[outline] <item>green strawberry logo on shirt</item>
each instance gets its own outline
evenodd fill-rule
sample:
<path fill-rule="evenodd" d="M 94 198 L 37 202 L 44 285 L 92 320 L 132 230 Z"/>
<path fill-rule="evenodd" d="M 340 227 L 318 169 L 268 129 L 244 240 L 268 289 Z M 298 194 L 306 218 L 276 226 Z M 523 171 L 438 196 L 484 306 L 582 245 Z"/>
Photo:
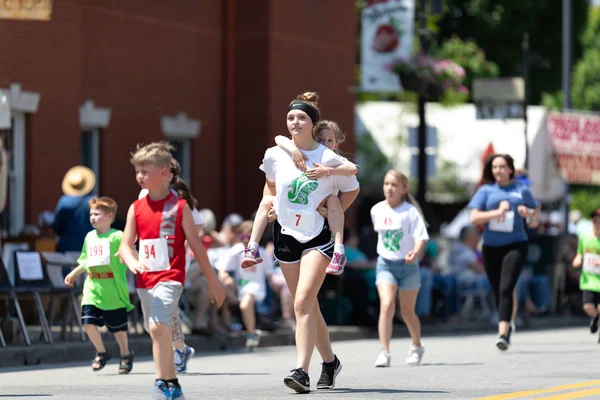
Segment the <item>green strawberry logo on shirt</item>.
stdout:
<path fill-rule="evenodd" d="M 403 232 L 400 230 L 393 230 L 389 231 L 386 231 L 384 235 L 384 246 L 387 250 L 391 251 L 396 252 L 400 250 L 400 242 L 403 237 Z"/>
<path fill-rule="evenodd" d="M 308 196 L 317 189 L 318 183 L 306 177 L 304 173 L 293 180 L 289 185 L 288 198 L 291 203 L 300 204 L 304 205 L 308 204 Z"/>

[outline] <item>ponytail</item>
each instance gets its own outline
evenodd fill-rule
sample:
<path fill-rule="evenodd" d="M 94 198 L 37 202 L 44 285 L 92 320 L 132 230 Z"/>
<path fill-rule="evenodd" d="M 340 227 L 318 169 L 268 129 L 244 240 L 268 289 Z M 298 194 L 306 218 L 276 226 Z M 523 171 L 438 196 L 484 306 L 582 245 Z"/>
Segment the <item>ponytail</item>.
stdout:
<path fill-rule="evenodd" d="M 178 176 L 174 176 L 174 177 L 171 183 L 172 188 L 175 190 L 180 198 L 184 199 L 192 210 L 196 209 L 198 205 L 197 199 L 191 194 L 191 190 L 182 178 Z"/>
<path fill-rule="evenodd" d="M 407 193 L 404 200 L 408 203 L 412 204 L 417 210 L 418 212 L 421 216 L 426 226 L 428 227 L 429 225 L 425 220 L 425 218 L 422 210 L 419 204 L 413 196 L 409 193 Z"/>

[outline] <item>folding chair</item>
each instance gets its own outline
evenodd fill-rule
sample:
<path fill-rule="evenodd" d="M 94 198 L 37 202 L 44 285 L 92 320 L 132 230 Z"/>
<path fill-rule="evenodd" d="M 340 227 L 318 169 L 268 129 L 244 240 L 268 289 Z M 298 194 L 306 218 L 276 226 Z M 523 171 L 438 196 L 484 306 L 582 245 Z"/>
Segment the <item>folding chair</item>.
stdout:
<path fill-rule="evenodd" d="M 14 254 L 14 263 L 15 289 L 18 294 L 31 294 L 33 298 L 36 309 L 39 318 L 42 335 L 47 344 L 53 344 L 52 334 L 40 296 L 40 292 L 45 293 L 52 293 L 52 285 L 50 281 L 46 270 L 43 265 L 42 259 L 39 253 L 34 251 L 16 251 Z"/>
<path fill-rule="evenodd" d="M 62 320 L 61 339 L 66 339 L 66 328 L 68 323 L 71 334 L 73 331 L 73 320 L 77 325 L 79 329 L 79 334 L 82 341 L 86 341 L 86 338 L 81 321 L 78 304 L 77 295 L 81 293 L 81 289 L 84 279 L 79 279 L 75 287 L 71 288 L 66 286 L 64 282 L 64 277 L 63 268 L 68 267 L 72 268 L 78 264 L 76 259 L 65 254 L 54 252 L 42 252 L 42 256 L 46 262 L 46 268 L 51 285 L 53 293 L 61 294 L 66 296 L 71 306 L 71 311 L 64 307 L 62 311 L 64 312 Z M 49 325 L 53 326 L 53 313 L 56 296 L 52 296 L 48 310 L 49 320 Z M 74 319 L 70 319 L 71 312 L 72 311 L 73 318 Z"/>
<path fill-rule="evenodd" d="M 5 310 L 6 314 L 4 320 L 9 316 L 9 311 L 8 302 L 11 301 L 15 309 L 24 341 L 27 346 L 31 346 L 31 342 L 28 333 L 23 315 L 18 298 L 16 294 L 14 286 L 10 280 L 8 271 L 2 259 L 0 257 L 0 295 L 6 299 L 7 306 Z M 2 347 L 6 347 L 6 342 L 1 329 L 0 330 L 0 343 Z"/>

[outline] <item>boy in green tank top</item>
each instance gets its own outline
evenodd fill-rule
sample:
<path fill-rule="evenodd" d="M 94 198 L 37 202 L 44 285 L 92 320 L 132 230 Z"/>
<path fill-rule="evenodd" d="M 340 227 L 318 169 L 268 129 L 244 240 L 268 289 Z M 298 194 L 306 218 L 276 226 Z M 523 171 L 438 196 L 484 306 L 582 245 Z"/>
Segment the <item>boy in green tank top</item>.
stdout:
<path fill-rule="evenodd" d="M 91 224 L 95 228 L 86 235 L 78 266 L 65 277 L 65 285 L 72 286 L 79 275 L 86 272 L 87 276 L 83 287 L 82 310 L 82 321 L 85 330 L 97 353 L 92 364 L 93 371 L 100 371 L 111 357 L 105 347 L 98 327 L 106 325 L 109 331 L 113 333 L 120 349 L 120 355 L 119 374 L 127 374 L 131 371 L 133 364 L 133 354 L 128 347 L 127 329 L 128 321 L 127 313 L 134 308 L 129 299 L 129 291 L 126 274 L 127 268 L 120 260 L 118 253 L 123 233 L 110 227 L 114 221 L 117 209 L 117 204 L 113 199 L 106 197 L 93 197 L 89 202 Z"/>
<path fill-rule="evenodd" d="M 598 307 L 600 304 L 600 208 L 591 213 L 590 217 L 592 221 L 593 228 L 592 232 L 580 235 L 577 253 L 572 265 L 576 268 L 583 267 L 580 280 L 580 289 L 582 290 L 584 310 L 591 319 L 590 324 L 590 330 L 593 334 L 598 331 L 598 324 L 600 316 Z"/>

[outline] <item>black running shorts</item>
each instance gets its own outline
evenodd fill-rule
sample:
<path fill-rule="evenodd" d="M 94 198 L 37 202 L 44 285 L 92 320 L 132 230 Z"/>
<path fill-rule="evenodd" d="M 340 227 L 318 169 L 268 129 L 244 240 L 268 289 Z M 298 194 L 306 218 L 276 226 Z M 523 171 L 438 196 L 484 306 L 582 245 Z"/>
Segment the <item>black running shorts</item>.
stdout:
<path fill-rule="evenodd" d="M 291 236 L 281 233 L 282 228 L 277 220 L 273 225 L 274 255 L 276 260 L 282 263 L 294 263 L 299 262 L 303 253 L 310 250 L 317 250 L 330 259 L 333 257 L 334 241 L 326 218 L 324 226 L 320 234 L 306 243 L 301 243 Z"/>

